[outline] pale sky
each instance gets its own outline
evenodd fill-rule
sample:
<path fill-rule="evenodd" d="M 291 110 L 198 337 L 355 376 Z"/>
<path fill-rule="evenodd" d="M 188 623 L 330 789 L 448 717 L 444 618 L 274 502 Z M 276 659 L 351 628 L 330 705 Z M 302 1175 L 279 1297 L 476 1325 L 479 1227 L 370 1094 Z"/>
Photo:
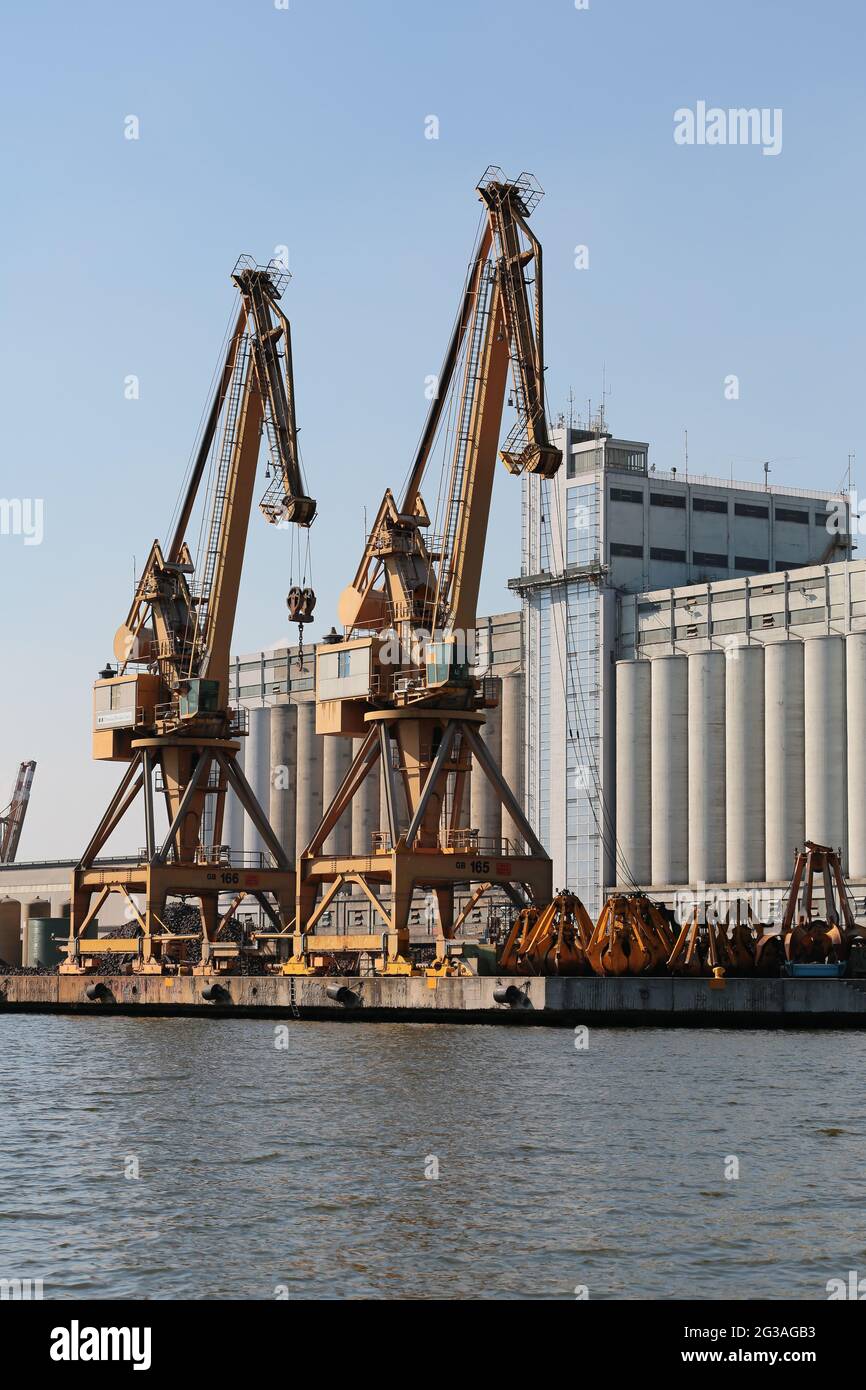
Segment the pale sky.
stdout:
<path fill-rule="evenodd" d="M 690 471 L 758 479 L 768 458 L 774 484 L 837 487 L 853 450 L 863 462 L 863 7 L 852 0 L 593 0 L 581 11 L 570 0 L 292 1 L 286 11 L 267 0 L 150 0 L 147 6 L 49 1 L 6 13 L 0 62 L 2 169 L 2 497 L 42 503 L 42 544 L 0 534 L 4 643 L 0 805 L 23 758 L 39 762 L 19 859 L 73 856 L 86 843 L 121 769 L 90 761 L 90 689 L 129 603 L 134 562 L 141 565 L 155 536 L 164 540 L 234 297 L 228 278 L 239 252 L 263 261 L 287 244 L 293 278 L 284 302 L 293 327 L 298 414 L 305 467 L 321 511 L 311 535 L 320 632 L 332 624 L 336 596 L 358 561 L 365 519 L 403 478 L 424 420 L 424 379 L 439 369 L 478 220 L 474 185 L 488 163 L 535 173 L 547 194 L 533 220 L 544 247 L 547 378 L 552 413 L 599 398 L 605 368 L 608 422 L 616 434 L 649 441 L 651 462 L 680 466 L 687 427 Z M 246 652 L 286 634 L 287 538 L 254 515 L 234 647 Z M 781 149 L 677 144 L 674 112 L 696 106 L 781 110 Z M 506 579 L 519 571 L 519 483 L 502 472 L 497 482 L 481 612 L 511 608 Z M 123 397 L 128 375 L 140 379 L 139 400 Z M 725 399 L 724 381 L 738 376 L 739 400 Z M 127 117 L 138 118 L 139 139 L 124 139 Z M 575 268 L 575 247 L 588 247 L 588 268 Z"/>

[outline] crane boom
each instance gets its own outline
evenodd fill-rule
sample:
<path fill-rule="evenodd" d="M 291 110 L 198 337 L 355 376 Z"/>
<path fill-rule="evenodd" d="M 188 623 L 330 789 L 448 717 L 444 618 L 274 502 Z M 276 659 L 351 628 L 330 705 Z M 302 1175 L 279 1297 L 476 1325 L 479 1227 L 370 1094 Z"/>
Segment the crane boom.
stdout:
<path fill-rule="evenodd" d="M 510 473 L 532 472 L 551 478 L 561 465 L 561 452 L 550 440 L 544 402 L 543 322 L 541 247 L 527 222 L 543 194 L 534 179 L 525 173 L 510 181 L 491 165 L 477 187 L 486 212 L 433 400 L 399 508 L 386 496 L 356 578 L 341 598 L 339 614 L 349 636 L 384 624 L 387 619 L 408 618 L 427 630 L 464 631 L 474 628 L 508 370 L 516 419 L 498 455 Z M 459 396 L 454 411 L 456 426 L 441 517 L 442 527 L 431 555 L 422 534 L 430 522 L 419 493 L 450 395 L 459 384 Z"/>
<path fill-rule="evenodd" d="M 29 802 L 36 765 L 36 761 L 30 760 L 20 764 L 10 804 L 6 808 L 0 815 L 0 863 L 9 864 L 14 862 L 20 840 L 21 833 Z"/>
<path fill-rule="evenodd" d="M 240 258 L 231 277 L 240 294 L 241 303 L 174 532 L 165 553 L 155 540 L 139 581 L 128 616 L 114 639 L 119 678 L 134 664 L 157 664 L 163 688 L 160 704 L 173 704 L 170 717 L 179 717 L 177 694 L 190 680 L 208 679 L 218 685 L 217 704 L 220 709 L 227 703 L 230 650 L 262 432 L 267 436 L 271 479 L 259 507 L 268 522 L 310 527 L 317 511 L 315 501 L 305 494 L 299 460 L 289 324 L 278 303 L 289 275 L 275 266 L 258 267 L 247 256 Z M 211 460 L 212 470 L 206 538 L 199 564 L 194 564 L 185 536 Z M 311 592 L 297 622 L 310 621 L 314 597 Z"/>
<path fill-rule="evenodd" d="M 512 184 L 502 178 L 500 170 L 488 170 L 478 189 L 487 207 L 495 244 L 497 278 L 501 294 L 506 336 L 509 343 L 517 419 L 499 456 L 513 475 L 527 471 L 551 478 L 558 470 L 562 460 L 561 452 L 549 439 L 544 400 L 543 316 L 542 299 L 542 249 L 526 221 L 542 196 L 540 188 L 526 173 Z M 533 292 L 530 303 L 528 270 L 534 269 Z"/>

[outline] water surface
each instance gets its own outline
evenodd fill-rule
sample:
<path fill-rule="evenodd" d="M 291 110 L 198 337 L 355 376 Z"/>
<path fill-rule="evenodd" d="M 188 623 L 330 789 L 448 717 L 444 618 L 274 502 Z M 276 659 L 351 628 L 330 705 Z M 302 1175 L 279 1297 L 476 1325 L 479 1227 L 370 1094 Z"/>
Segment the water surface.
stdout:
<path fill-rule="evenodd" d="M 46 1297 L 186 1298 L 572 1298 L 585 1285 L 591 1298 L 825 1298 L 827 1279 L 866 1269 L 865 1102 L 861 1085 L 866 1037 L 856 1034 L 591 1029 L 588 1050 L 576 1050 L 570 1030 L 410 1024 L 376 1025 L 244 1020 L 99 1018 L 8 1015 L 0 1019 L 4 1066 L 0 1127 L 0 1277 L 42 1278 Z"/>

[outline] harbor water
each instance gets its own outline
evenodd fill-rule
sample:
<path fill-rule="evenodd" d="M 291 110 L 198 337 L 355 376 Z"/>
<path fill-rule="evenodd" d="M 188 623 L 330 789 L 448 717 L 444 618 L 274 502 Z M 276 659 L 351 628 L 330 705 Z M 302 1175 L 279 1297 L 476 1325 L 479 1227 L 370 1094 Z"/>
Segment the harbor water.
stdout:
<path fill-rule="evenodd" d="M 230 1019 L 37 1016 L 13 1014 L 0 1018 L 5 1073 L 0 1123 L 0 1279 L 40 1279 L 45 1298 L 199 1299 L 508 1298 L 826 1299 L 828 1280 L 866 1272 L 866 1101 L 856 1081 L 866 1059 L 863 1034 L 604 1029 L 513 1029 L 413 1024 L 339 1024 Z"/>

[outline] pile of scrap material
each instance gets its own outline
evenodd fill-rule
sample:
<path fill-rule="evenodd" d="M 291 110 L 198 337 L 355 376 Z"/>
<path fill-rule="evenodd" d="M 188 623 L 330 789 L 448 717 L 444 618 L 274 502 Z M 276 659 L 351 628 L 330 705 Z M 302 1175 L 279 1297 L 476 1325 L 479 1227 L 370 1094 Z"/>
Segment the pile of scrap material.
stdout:
<path fill-rule="evenodd" d="M 180 937 L 193 937 L 197 939 L 180 941 L 177 948 L 177 963 L 182 967 L 189 968 L 200 964 L 202 956 L 202 923 L 199 908 L 188 902 L 180 900 L 167 904 L 163 916 L 165 924 L 172 933 Z M 252 944 L 250 927 L 234 918 L 221 923 L 215 938 L 217 942 L 235 942 L 241 949 L 231 973 L 244 976 L 261 976 L 268 973 L 267 961 Z"/>
<path fill-rule="evenodd" d="M 34 966 L 16 965 L 0 960 L 0 976 L 40 976 L 56 974 L 58 969 L 57 965 L 49 966 L 40 965 Z"/>
<path fill-rule="evenodd" d="M 643 893 L 616 894 L 605 903 L 591 937 L 586 954 L 593 972 L 598 975 L 612 976 L 664 974 L 674 943 L 670 925 L 659 907 Z"/>
<path fill-rule="evenodd" d="M 166 904 L 161 918 L 171 934 L 180 938 L 173 948 L 172 965 L 184 973 L 201 963 L 202 955 L 202 922 L 199 908 L 186 900 L 176 900 Z M 261 976 L 268 973 L 268 959 L 253 945 L 253 926 L 234 919 L 222 923 L 216 935 L 217 942 L 235 942 L 241 950 L 232 973 L 245 976 Z M 130 952 L 121 951 L 100 953 L 89 973 L 101 977 L 133 974 L 140 927 L 136 921 L 131 921 L 111 929 L 111 936 L 118 941 L 129 940 Z M 3 972 L 9 974 L 40 973 L 55 973 L 58 967 L 54 966 L 50 970 L 19 967 Z M 86 951 L 86 940 L 81 947 Z"/>
<path fill-rule="evenodd" d="M 531 906 L 522 910 L 516 918 L 499 955 L 499 970 L 504 974 L 549 976 L 554 975 L 579 975 L 592 973 L 586 954 L 593 929 L 591 918 L 578 897 L 562 893 L 544 907 Z"/>

